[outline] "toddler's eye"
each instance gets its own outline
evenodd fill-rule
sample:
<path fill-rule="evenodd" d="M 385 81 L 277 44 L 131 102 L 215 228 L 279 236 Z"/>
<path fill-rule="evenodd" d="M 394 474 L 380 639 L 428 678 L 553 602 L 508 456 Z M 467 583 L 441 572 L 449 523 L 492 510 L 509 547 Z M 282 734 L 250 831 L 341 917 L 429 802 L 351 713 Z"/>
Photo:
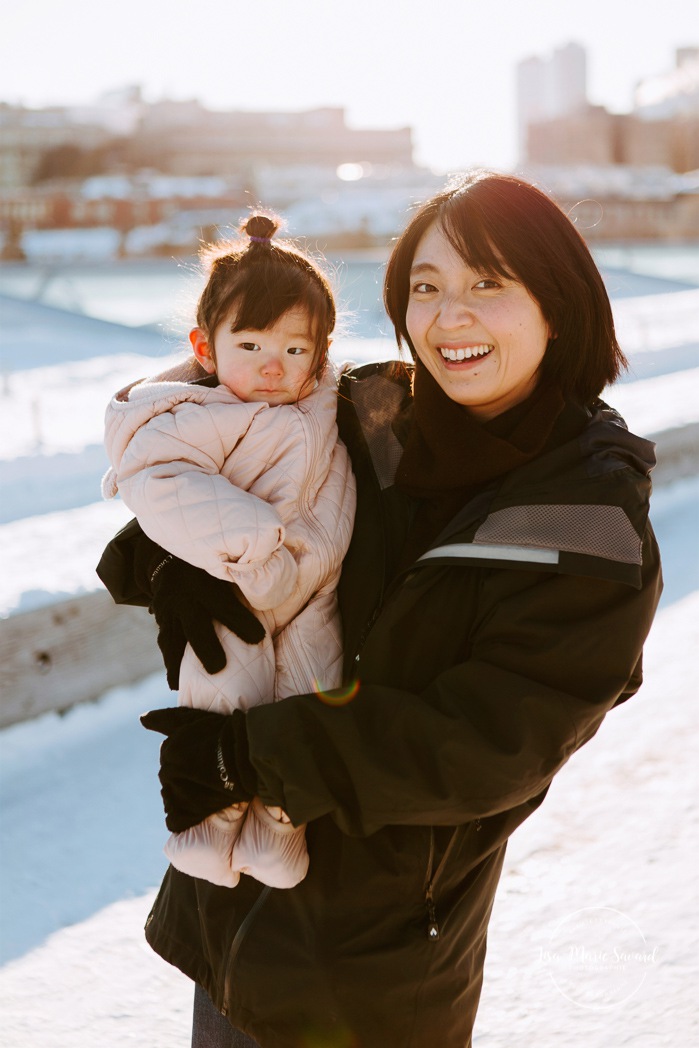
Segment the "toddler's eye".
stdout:
<path fill-rule="evenodd" d="M 289 355 L 300 355 L 305 354 L 310 351 L 304 347 L 291 347 L 286 350 Z"/>
<path fill-rule="evenodd" d="M 241 346 L 244 350 L 253 352 L 259 350 L 259 345 L 255 343 L 251 342 L 242 342 Z"/>

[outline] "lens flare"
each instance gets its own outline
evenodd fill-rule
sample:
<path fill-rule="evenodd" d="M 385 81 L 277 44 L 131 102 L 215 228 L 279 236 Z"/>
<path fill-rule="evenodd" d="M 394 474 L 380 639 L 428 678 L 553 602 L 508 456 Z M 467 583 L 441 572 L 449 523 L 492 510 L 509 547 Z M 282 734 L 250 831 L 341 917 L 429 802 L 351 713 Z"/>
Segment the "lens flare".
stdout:
<path fill-rule="evenodd" d="M 360 684 L 359 680 L 355 680 L 345 687 L 339 687 L 328 690 L 324 690 L 318 681 L 314 679 L 314 692 L 321 701 L 330 706 L 340 707 L 349 704 L 355 697 L 359 690 Z"/>

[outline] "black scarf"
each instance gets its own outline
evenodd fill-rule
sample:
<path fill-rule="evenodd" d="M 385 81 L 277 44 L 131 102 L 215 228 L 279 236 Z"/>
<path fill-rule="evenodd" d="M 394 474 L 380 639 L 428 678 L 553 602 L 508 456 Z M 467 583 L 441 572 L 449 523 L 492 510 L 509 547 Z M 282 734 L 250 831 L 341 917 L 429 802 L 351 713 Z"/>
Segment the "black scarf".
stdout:
<path fill-rule="evenodd" d="M 396 475 L 396 486 L 407 494 L 421 500 L 411 526 L 401 560 L 404 565 L 422 554 L 434 539 L 477 489 L 531 460 L 543 450 L 564 407 L 564 399 L 558 387 L 540 384 L 527 399 L 488 422 L 479 423 L 467 408 L 450 399 L 419 359 L 416 363 L 411 424 Z"/>

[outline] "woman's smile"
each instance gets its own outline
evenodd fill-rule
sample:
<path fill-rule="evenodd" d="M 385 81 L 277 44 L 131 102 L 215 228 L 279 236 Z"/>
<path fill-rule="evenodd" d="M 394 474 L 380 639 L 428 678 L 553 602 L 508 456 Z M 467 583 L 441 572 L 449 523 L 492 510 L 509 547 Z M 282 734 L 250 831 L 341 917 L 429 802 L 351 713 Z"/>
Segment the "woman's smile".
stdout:
<path fill-rule="evenodd" d="M 454 362 L 470 361 L 474 360 L 481 359 L 490 353 L 494 349 L 493 345 L 487 344 L 481 344 L 479 345 L 468 345 L 455 347 L 450 345 L 443 345 L 438 347 L 445 361 Z"/>

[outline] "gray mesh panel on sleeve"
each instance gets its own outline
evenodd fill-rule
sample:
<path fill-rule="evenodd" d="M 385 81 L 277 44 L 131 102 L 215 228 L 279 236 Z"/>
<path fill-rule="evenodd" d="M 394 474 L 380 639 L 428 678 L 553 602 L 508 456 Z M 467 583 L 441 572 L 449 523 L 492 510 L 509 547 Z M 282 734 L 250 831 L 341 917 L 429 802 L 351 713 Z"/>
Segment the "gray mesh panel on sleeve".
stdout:
<path fill-rule="evenodd" d="M 489 515 L 474 536 L 474 543 L 527 545 L 589 555 L 631 564 L 641 564 L 641 541 L 623 509 L 617 506 L 597 505 L 522 505 L 495 511 Z"/>

